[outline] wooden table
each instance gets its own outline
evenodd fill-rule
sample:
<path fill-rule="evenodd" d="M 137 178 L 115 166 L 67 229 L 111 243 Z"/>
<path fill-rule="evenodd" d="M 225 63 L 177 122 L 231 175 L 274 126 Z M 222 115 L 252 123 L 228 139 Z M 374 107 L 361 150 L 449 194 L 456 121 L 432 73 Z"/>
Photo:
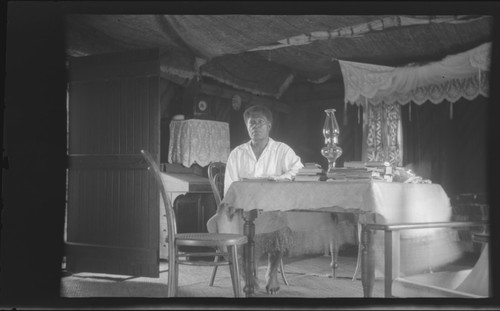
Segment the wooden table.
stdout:
<path fill-rule="evenodd" d="M 233 182 L 222 202 L 243 210 L 244 224 L 244 233 L 248 238 L 248 242 L 244 249 L 244 269 L 246 269 L 246 283 L 244 290 L 247 297 L 253 296 L 255 290 L 250 281 L 252 276 L 256 276 L 254 243 L 255 229 L 254 221 L 261 211 L 311 210 L 329 212 L 347 212 L 359 214 L 359 222 L 364 223 L 422 222 L 448 221 L 451 217 L 451 208 L 448 196 L 439 184 L 416 184 L 390 183 L 383 181 L 353 181 L 303 182 L 296 181 L 278 182 L 256 180 Z M 370 233 L 366 232 L 362 238 L 363 250 L 362 264 L 362 282 L 365 297 L 370 297 L 372 292 L 374 276 L 374 262 L 368 256 L 372 245 Z"/>

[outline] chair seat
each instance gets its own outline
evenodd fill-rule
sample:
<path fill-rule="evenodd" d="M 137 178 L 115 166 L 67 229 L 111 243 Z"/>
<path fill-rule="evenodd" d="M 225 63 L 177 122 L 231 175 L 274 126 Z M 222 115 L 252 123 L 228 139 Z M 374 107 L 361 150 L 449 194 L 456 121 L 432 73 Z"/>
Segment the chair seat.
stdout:
<path fill-rule="evenodd" d="M 245 235 L 235 234 L 213 233 L 181 233 L 176 235 L 176 241 L 177 245 L 192 246 L 218 246 L 241 245 L 247 243 L 247 238 Z"/>

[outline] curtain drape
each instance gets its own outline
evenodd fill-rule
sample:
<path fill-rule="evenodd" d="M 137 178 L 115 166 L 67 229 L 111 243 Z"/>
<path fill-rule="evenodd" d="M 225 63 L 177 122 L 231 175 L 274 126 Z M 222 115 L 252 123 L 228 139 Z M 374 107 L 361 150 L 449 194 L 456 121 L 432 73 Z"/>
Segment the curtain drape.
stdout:
<path fill-rule="evenodd" d="M 344 102 L 365 107 L 363 141 L 363 160 L 368 161 L 388 161 L 395 165 L 402 165 L 402 157 L 406 163 L 415 162 L 421 172 L 416 172 L 425 178 L 443 180 L 452 175 L 443 175 L 437 171 L 449 171 L 447 166 L 452 164 L 443 161 L 456 158 L 456 154 L 461 152 L 458 147 L 450 147 L 450 128 L 455 132 L 463 132 L 456 124 L 461 121 L 452 122 L 456 113 L 455 103 L 471 102 L 476 103 L 479 97 L 487 97 L 489 93 L 489 70 L 491 59 L 491 43 L 488 42 L 466 52 L 448 56 L 440 61 L 427 64 L 411 64 L 404 67 L 391 67 L 343 61 L 339 61 L 343 76 L 345 91 Z M 408 121 L 415 117 L 414 127 L 401 127 L 401 105 L 406 105 L 405 109 Z M 435 104 L 440 107 L 416 109 L 424 103 Z M 401 151 L 403 140 L 410 151 Z M 477 109 L 473 103 L 472 107 L 458 109 Z M 418 111 L 418 115 L 412 116 L 414 111 Z M 425 140 L 421 137 L 426 135 L 430 135 Z M 446 121 L 441 115 L 446 114 Z M 425 152 L 433 152 L 427 156 Z M 472 128 L 473 132 L 480 129 Z"/>
<path fill-rule="evenodd" d="M 438 103 L 444 101 L 455 102 L 462 98 L 471 100 L 480 95 L 488 96 L 489 78 L 488 80 L 491 55 L 491 43 L 486 43 L 463 53 L 448 56 L 440 61 L 422 65 L 411 64 L 403 67 L 392 67 L 352 62 L 344 61 L 339 61 L 343 76 L 345 91 L 345 101 L 354 104 L 362 105 L 366 102 L 375 105 L 382 103 L 398 103 L 403 105 L 412 102 L 420 105 L 427 101 Z"/>
<path fill-rule="evenodd" d="M 488 171 L 486 157 L 489 151 L 487 144 L 487 130 L 488 99 L 484 97 L 478 97 L 473 102 L 463 99 L 454 104 L 454 119 L 449 118 L 449 102 L 444 102 L 438 105 L 428 102 L 422 105 L 411 104 L 411 121 L 410 117 L 410 105 L 402 106 L 402 115 L 403 138 L 405 144 L 403 152 L 404 166 L 412 169 L 416 173 L 426 179 L 430 179 L 434 182 L 441 184 L 450 196 L 460 193 L 476 192 L 475 193 L 487 192 L 486 180 Z"/>
<path fill-rule="evenodd" d="M 373 105 L 365 105 L 366 115 L 364 119 L 364 129 L 365 139 L 363 140 L 364 148 L 365 161 L 374 162 L 389 162 L 395 166 L 402 166 L 401 131 L 401 106 L 396 103 L 384 104 L 375 106 Z"/>

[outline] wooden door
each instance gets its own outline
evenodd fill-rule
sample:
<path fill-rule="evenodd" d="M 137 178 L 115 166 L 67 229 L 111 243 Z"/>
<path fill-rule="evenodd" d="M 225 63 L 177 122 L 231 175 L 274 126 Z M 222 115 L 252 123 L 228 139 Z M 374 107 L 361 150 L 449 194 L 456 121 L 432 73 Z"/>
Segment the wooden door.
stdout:
<path fill-rule="evenodd" d="M 159 54 L 157 49 L 125 53 L 88 56 L 71 59 L 69 73 L 69 160 L 66 258 L 68 272 L 91 272 L 152 277 L 159 277 L 159 190 L 146 168 L 139 151 L 146 148 L 158 162 L 160 149 Z"/>

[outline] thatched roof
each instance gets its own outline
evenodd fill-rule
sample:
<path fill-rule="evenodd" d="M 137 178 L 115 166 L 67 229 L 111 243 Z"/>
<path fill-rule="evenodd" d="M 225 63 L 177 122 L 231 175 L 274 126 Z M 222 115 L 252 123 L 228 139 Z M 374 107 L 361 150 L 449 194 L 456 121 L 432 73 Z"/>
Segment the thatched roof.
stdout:
<path fill-rule="evenodd" d="M 188 78 L 192 77 L 196 72 L 236 88 L 248 91 L 254 94 L 267 95 L 279 98 L 293 80 L 302 79 L 317 83 L 332 79 L 342 79 L 338 60 L 342 60 L 389 66 L 402 66 L 413 63 L 421 64 L 442 59 L 446 56 L 466 51 L 492 40 L 492 17 L 483 15 L 437 16 L 371 15 L 84 15 L 79 14 L 67 16 L 67 55 L 76 56 L 159 47 L 163 53 L 162 72 Z"/>

